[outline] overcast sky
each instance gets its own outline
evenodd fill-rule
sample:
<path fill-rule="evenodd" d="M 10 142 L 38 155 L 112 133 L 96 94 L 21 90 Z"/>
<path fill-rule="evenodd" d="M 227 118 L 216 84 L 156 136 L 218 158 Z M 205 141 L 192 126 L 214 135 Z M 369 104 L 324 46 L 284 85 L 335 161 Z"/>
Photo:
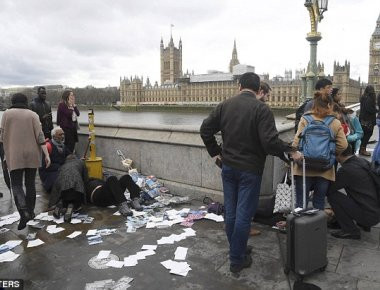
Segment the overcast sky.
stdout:
<path fill-rule="evenodd" d="M 22 85 L 61 84 L 71 86 L 119 86 L 119 76 L 139 75 L 148 76 L 152 82 L 160 79 L 159 43 L 162 35 L 166 47 L 170 37 L 170 24 L 174 24 L 173 37 L 177 47 L 180 36 L 183 42 L 183 71 L 190 70 L 198 74 L 213 70 L 227 71 L 235 38 L 237 43 L 239 63 L 254 65 L 258 74 L 269 73 L 271 77 L 284 74 L 285 69 L 305 68 L 309 58 L 309 45 L 305 38 L 310 29 L 309 17 L 303 0 L 140 0 L 0 0 L 0 87 Z M 342 63 L 346 60 L 351 61 L 351 77 L 356 79 L 360 76 L 363 81 L 368 80 L 369 42 L 380 13 L 380 0 L 330 0 L 328 10 L 319 26 L 322 38 L 318 45 L 318 60 L 325 62 L 325 74 L 332 74 L 334 59 Z"/>

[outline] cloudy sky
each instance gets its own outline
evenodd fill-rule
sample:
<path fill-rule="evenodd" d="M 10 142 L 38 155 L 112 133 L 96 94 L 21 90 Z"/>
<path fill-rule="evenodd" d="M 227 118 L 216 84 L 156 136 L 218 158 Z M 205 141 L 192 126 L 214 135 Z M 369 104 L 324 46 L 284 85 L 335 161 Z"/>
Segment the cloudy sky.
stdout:
<path fill-rule="evenodd" d="M 160 80 L 159 45 L 162 36 L 166 46 L 170 36 L 170 24 L 174 25 L 172 35 L 177 46 L 180 36 L 183 42 L 183 70 L 188 69 L 198 74 L 213 70 L 227 71 L 235 38 L 240 63 L 254 65 L 257 73 L 269 73 L 271 77 L 275 75 L 283 75 L 285 69 L 294 69 L 306 67 L 309 56 L 309 46 L 305 38 L 310 29 L 309 17 L 303 0 L 140 0 L 0 0 L 0 87 L 23 85 L 56 84 L 79 86 L 93 85 L 98 87 L 119 85 L 119 76 L 141 75 L 150 77 L 151 81 Z M 318 60 L 325 63 L 325 73 L 332 74 L 334 59 L 342 63 L 347 59 L 351 62 L 351 77 L 368 81 L 369 41 L 380 13 L 380 0 L 330 0 L 328 10 L 318 28 L 323 37 L 318 46 Z"/>

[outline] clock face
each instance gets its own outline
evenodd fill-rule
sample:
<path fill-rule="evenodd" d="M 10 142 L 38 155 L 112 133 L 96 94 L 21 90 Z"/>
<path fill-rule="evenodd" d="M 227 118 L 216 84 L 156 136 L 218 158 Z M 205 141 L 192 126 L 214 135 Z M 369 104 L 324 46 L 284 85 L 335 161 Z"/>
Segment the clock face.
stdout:
<path fill-rule="evenodd" d="M 375 42 L 374 45 L 374 49 L 380 50 L 380 42 Z"/>

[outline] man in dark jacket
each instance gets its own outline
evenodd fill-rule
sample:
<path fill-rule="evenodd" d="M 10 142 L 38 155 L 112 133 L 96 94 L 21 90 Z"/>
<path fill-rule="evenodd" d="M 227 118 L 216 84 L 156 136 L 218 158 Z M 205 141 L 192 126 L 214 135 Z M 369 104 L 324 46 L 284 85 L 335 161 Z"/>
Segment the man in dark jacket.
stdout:
<path fill-rule="evenodd" d="M 335 183 L 331 185 L 328 197 L 329 202 L 335 214 L 336 219 L 342 230 L 332 233 L 333 237 L 345 239 L 361 239 L 360 231 L 354 222 L 366 231 L 370 231 L 370 227 L 379 223 L 380 209 L 376 186 L 370 172 L 370 165 L 367 160 L 352 155 L 352 149 L 349 144 L 347 149 L 336 158 L 341 165 L 341 167 L 337 172 Z M 339 191 L 343 189 L 347 192 L 345 194 Z"/>
<path fill-rule="evenodd" d="M 297 132 L 299 123 L 301 118 L 305 112 L 311 111 L 314 104 L 314 102 L 313 98 L 309 98 L 304 101 L 296 111 L 295 116 L 295 132 Z M 318 80 L 315 86 L 315 90 L 319 92 L 324 96 L 329 95 L 331 95 L 332 89 L 332 82 L 328 79 L 327 78 L 323 78 L 323 79 Z"/>
<path fill-rule="evenodd" d="M 53 128 L 52 115 L 51 106 L 46 101 L 46 91 L 45 87 L 38 87 L 37 92 L 38 96 L 32 101 L 30 105 L 30 109 L 38 114 L 40 121 L 42 125 L 42 130 L 45 136 L 45 138 L 47 138 L 51 139 L 51 131 Z"/>
<path fill-rule="evenodd" d="M 252 261 L 247 245 L 251 221 L 257 207 L 263 170 L 267 154 L 280 155 L 290 151 L 292 156 L 296 161 L 302 158 L 301 154 L 279 139 L 273 114 L 267 105 L 256 98 L 260 85 L 260 78 L 254 73 L 244 73 L 239 80 L 240 94 L 230 98 L 219 104 L 209 116 L 204 120 L 200 129 L 202 139 L 211 157 L 216 157 L 222 159 L 222 176 L 224 195 L 226 232 L 230 247 L 230 272 L 237 273 L 251 265 Z M 223 148 L 216 142 L 215 135 L 219 130 L 222 134 Z"/>

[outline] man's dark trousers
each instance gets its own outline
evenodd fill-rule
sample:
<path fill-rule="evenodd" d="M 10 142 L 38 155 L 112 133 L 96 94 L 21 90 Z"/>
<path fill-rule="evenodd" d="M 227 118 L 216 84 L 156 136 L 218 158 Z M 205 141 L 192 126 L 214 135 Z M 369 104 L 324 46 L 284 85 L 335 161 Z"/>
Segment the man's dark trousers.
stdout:
<path fill-rule="evenodd" d="M 360 229 L 355 225 L 354 221 L 363 226 L 370 227 L 378 223 L 378 218 L 372 217 L 359 206 L 353 199 L 338 191 L 330 192 L 328 199 L 331 206 L 335 214 L 336 219 L 344 232 L 349 233 L 356 234 L 360 234 Z"/>
<path fill-rule="evenodd" d="M 262 176 L 249 171 L 238 170 L 223 164 L 222 172 L 222 176 L 224 196 L 226 232 L 230 247 L 230 258 L 231 264 L 241 264 L 244 262 L 246 249 L 248 240 L 251 222 L 257 207 L 258 203 Z"/>

